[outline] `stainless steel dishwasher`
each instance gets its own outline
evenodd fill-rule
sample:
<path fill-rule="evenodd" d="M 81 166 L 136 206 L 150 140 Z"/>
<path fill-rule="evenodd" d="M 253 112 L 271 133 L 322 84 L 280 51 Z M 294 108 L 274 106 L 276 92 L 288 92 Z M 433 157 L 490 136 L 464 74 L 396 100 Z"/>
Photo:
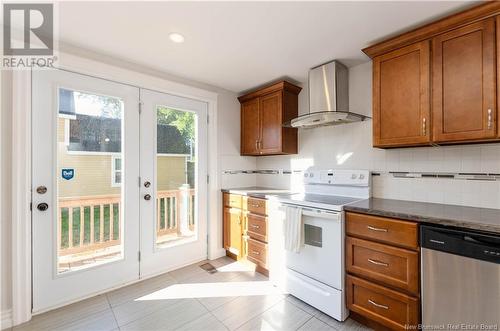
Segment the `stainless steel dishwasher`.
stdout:
<path fill-rule="evenodd" d="M 422 263 L 422 318 L 423 326 L 444 329 L 461 329 L 496 330 L 500 330 L 500 235 L 487 234 L 466 230 L 458 230 L 422 225 L 421 229 Z"/>

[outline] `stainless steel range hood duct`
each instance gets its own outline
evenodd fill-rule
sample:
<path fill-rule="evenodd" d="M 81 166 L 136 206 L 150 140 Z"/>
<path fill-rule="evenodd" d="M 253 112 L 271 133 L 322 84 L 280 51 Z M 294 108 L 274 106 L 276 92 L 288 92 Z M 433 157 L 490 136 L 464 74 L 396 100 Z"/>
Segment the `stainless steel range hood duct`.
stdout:
<path fill-rule="evenodd" d="M 348 75 L 348 68 L 339 62 L 335 60 L 313 68 L 309 72 L 309 113 L 291 120 L 286 126 L 298 128 L 310 128 L 322 126 L 336 125 L 366 120 L 367 116 L 351 112 L 349 110 Z"/>

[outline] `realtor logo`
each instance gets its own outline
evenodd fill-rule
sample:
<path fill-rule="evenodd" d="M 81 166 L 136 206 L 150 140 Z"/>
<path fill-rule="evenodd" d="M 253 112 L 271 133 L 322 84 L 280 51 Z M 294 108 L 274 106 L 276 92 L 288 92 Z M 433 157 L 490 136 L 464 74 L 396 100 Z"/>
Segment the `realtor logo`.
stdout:
<path fill-rule="evenodd" d="M 3 11 L 4 33 L 3 37 L 4 43 L 4 55 L 11 56 L 21 55 L 22 56 L 49 56 L 53 55 L 54 26 L 53 4 L 43 3 L 23 4 L 17 3 L 3 4 Z M 14 40 L 15 37 L 20 37 L 21 40 Z"/>
<path fill-rule="evenodd" d="M 2 68 L 11 69 L 40 69 L 53 68 L 57 57 L 55 53 L 57 39 L 55 25 L 56 21 L 55 8 L 56 5 L 52 3 L 3 3 L 3 45 Z"/>

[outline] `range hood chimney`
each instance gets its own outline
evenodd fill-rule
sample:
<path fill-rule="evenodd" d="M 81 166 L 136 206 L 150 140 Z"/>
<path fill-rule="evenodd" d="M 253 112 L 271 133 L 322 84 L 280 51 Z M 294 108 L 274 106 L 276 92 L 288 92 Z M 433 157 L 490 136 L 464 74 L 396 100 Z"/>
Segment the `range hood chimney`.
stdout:
<path fill-rule="evenodd" d="M 349 111 L 348 74 L 348 68 L 338 61 L 335 60 L 313 68 L 309 72 L 309 113 L 291 120 L 287 125 L 296 128 L 312 128 L 322 126 L 336 125 L 354 122 L 362 121 L 369 117 Z"/>

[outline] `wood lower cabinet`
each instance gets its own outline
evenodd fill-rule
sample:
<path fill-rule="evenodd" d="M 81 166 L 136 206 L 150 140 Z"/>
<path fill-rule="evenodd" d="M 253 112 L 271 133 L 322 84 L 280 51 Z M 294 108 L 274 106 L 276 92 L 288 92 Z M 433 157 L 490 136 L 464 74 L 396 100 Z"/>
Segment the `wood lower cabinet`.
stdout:
<path fill-rule="evenodd" d="M 428 40 L 393 51 L 375 58 L 373 64 L 373 144 L 377 147 L 426 144 L 430 144 L 430 82 L 429 78 L 430 72 L 430 48 Z"/>
<path fill-rule="evenodd" d="M 419 291 L 419 278 L 417 273 L 419 264 L 417 252 L 352 237 L 346 237 L 346 267 L 347 271 L 365 278 L 388 284 L 392 287 L 397 288 L 412 294 L 418 297 Z"/>
<path fill-rule="evenodd" d="M 346 283 L 347 291 L 347 304 L 349 309 L 384 326 L 394 330 L 408 330 L 409 326 L 417 327 L 419 323 L 419 316 L 420 312 L 418 299 L 362 279 L 348 274 Z"/>
<path fill-rule="evenodd" d="M 227 193 L 223 192 L 223 245 L 228 255 L 236 259 L 246 259 L 252 262 L 256 265 L 256 270 L 264 274 L 268 275 L 268 263 L 267 259 L 268 249 L 268 229 L 267 206 L 267 201 L 264 199 L 249 197 L 242 195 Z"/>
<path fill-rule="evenodd" d="M 242 218 L 243 220 L 242 212 L 240 209 L 228 207 L 224 207 L 223 216 L 224 238 L 224 248 L 229 252 L 239 258 L 243 257 L 243 245 L 242 239 L 243 231 Z"/>
<path fill-rule="evenodd" d="M 496 108 L 495 22 L 494 17 L 438 36 L 432 39 L 433 57 L 432 61 L 433 69 L 432 75 L 433 89 L 433 134 L 435 143 L 447 142 L 490 139 L 496 137 Z"/>
<path fill-rule="evenodd" d="M 346 288 L 348 309 L 368 320 L 384 327 L 395 330 L 405 330 L 406 325 L 416 326 L 420 320 L 420 278 L 418 236 L 418 227 L 416 223 L 356 213 L 346 212 L 346 269 L 347 273 Z"/>
<path fill-rule="evenodd" d="M 298 116 L 298 98 L 301 88 L 285 81 L 282 81 L 239 97 L 241 105 L 241 155 L 249 155 L 253 156 L 266 155 L 294 154 L 298 153 L 297 128 L 282 127 L 284 123 Z"/>

